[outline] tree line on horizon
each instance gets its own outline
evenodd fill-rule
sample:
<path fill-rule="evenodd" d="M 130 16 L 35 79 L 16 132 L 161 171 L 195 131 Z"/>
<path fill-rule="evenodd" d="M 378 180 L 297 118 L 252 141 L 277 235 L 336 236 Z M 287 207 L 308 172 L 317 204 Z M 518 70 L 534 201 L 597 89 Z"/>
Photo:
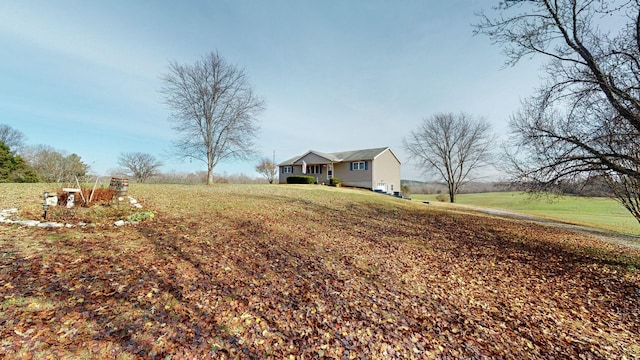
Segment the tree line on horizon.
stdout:
<path fill-rule="evenodd" d="M 79 182 L 86 182 L 99 175 L 92 174 L 89 166 L 76 154 L 68 154 L 63 150 L 57 150 L 49 146 L 44 145 L 26 146 L 22 141 L 25 137 L 19 130 L 13 129 L 4 124 L 0 124 L 0 183 L 63 183 L 75 184 L 77 178 Z M 185 172 L 172 171 L 162 172 L 158 170 L 162 163 L 156 157 L 148 153 L 136 152 L 120 153 L 117 160 L 119 167 L 109 171 L 109 176 L 122 177 L 129 177 L 140 183 L 202 184 L 207 182 L 208 176 L 207 171 Z M 267 159 L 263 159 L 256 167 L 256 172 L 266 171 L 271 174 L 271 180 L 264 178 L 251 177 L 244 174 L 224 174 L 214 175 L 213 182 L 217 184 L 224 183 L 244 184 L 271 183 L 277 174 L 277 166 Z M 21 141 L 17 143 L 2 134 L 7 132 Z M 13 148 L 6 145 L 4 140 L 13 145 Z M 19 153 L 16 148 L 23 149 Z"/>

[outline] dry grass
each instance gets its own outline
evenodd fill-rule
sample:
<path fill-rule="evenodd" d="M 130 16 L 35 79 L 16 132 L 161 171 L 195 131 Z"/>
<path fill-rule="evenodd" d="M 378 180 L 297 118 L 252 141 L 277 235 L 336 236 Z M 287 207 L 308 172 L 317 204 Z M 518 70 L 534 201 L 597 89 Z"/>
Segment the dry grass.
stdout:
<path fill-rule="evenodd" d="M 91 202 L 88 201 L 92 192 L 91 188 L 82 188 L 86 201 L 77 194 L 76 207 L 69 209 L 62 205 L 49 207 L 45 219 L 43 209 L 43 193 L 58 194 L 59 204 L 66 204 L 68 193 L 63 192 L 61 186 L 46 184 L 0 184 L 0 209 L 18 208 L 21 212 L 11 220 L 33 220 L 53 222 L 74 225 L 81 223 L 86 223 L 99 226 L 108 226 L 120 219 L 125 219 L 137 210 L 130 206 L 129 200 L 125 198 L 121 201 L 114 197 L 115 191 L 107 189 L 96 189 Z"/>
<path fill-rule="evenodd" d="M 132 184 L 129 192 L 157 216 L 138 225 L 116 228 L 106 222 L 93 228 L 45 229 L 0 225 L 0 353 L 12 357 L 57 358 L 267 358 L 493 358 L 629 358 L 639 357 L 640 252 L 584 235 L 522 222 L 434 210 L 426 206 L 365 191 L 314 186 L 234 185 L 201 186 Z M 0 185 L 0 206 L 27 207 L 40 196 L 27 194 L 40 186 Z"/>

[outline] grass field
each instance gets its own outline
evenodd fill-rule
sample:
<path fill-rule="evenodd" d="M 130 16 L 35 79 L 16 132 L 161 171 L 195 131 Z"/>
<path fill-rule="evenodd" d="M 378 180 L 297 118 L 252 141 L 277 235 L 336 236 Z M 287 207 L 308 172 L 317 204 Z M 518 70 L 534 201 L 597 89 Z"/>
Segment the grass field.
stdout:
<path fill-rule="evenodd" d="M 640 224 L 620 203 L 612 199 L 604 198 L 566 196 L 550 197 L 534 197 L 528 194 L 519 192 L 497 192 L 493 193 L 463 194 L 457 195 L 456 204 L 501 210 L 556 220 L 574 224 L 581 225 L 633 235 L 640 235 Z M 435 194 L 426 195 L 422 194 L 414 194 L 411 198 L 422 201 L 426 200 L 438 204 Z"/>
<path fill-rule="evenodd" d="M 132 215 L 126 201 L 56 214 L 73 227 L 45 228 L 0 224 L 0 357 L 44 359 L 202 359 L 283 359 L 580 358 L 640 358 L 640 251 L 591 236 L 524 221 L 457 212 L 366 191 L 313 185 L 130 185 L 129 192 L 155 217 L 117 228 L 112 222 Z M 39 217 L 40 196 L 44 185 L 0 184 L 0 208 L 19 207 L 18 218 Z M 78 221 L 89 222 L 88 226 L 76 226 Z"/>

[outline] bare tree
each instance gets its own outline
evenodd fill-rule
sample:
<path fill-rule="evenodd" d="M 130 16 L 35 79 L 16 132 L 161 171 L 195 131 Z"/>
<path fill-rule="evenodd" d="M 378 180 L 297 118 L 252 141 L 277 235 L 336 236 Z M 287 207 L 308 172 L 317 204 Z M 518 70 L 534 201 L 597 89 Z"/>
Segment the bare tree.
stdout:
<path fill-rule="evenodd" d="M 4 124 L 0 124 L 0 141 L 10 148 L 11 153 L 15 154 L 20 152 L 24 147 L 25 135 L 20 131 L 12 128 L 8 125 Z"/>
<path fill-rule="evenodd" d="M 214 51 L 192 65 L 186 65 L 170 62 L 169 70 L 162 78 L 164 85 L 162 89 L 165 103 L 172 109 L 170 120 L 173 129 L 177 131 L 180 137 L 175 143 L 176 154 L 182 158 L 190 158 L 203 161 L 207 164 L 207 184 L 214 183 L 213 170 L 220 161 L 231 159 L 248 159 L 256 154 L 254 143 L 258 130 L 257 116 L 264 110 L 264 102 L 255 95 L 243 70 L 225 61 L 218 53 Z"/>
<path fill-rule="evenodd" d="M 275 179 L 278 170 L 278 166 L 271 160 L 265 157 L 260 162 L 256 167 L 256 172 L 265 177 L 271 185 Z"/>
<path fill-rule="evenodd" d="M 60 151 L 46 145 L 38 145 L 25 148 L 23 157 L 31 167 L 36 170 L 41 179 L 45 182 L 58 183 L 66 182 L 71 183 L 75 182 L 75 177 L 80 178 L 86 175 L 89 170 L 89 166 L 82 161 L 80 156 L 73 154 L 67 155 L 66 151 Z"/>
<path fill-rule="evenodd" d="M 137 152 L 130 152 L 128 153 L 121 153 L 118 159 L 118 163 L 126 174 L 135 178 L 137 182 L 143 183 L 153 176 L 158 175 L 158 170 L 163 164 L 152 155 L 147 153 Z"/>
<path fill-rule="evenodd" d="M 463 113 L 456 115 L 449 113 L 446 114 L 437 114 L 423 120 L 417 129 L 410 132 L 409 136 L 403 140 L 404 147 L 414 161 L 427 173 L 434 173 L 446 183 L 448 190 L 450 202 L 455 202 L 455 198 L 462 185 L 471 179 L 473 172 L 491 164 L 491 147 L 496 139 L 491 130 L 491 124 L 482 119 L 476 120 L 472 117 Z"/>
<path fill-rule="evenodd" d="M 551 190 L 566 180 L 583 180 L 594 176 L 607 178 L 617 199 L 640 221 L 640 211 L 637 186 L 630 186 L 640 181 L 640 70 L 640 2 L 636 0 L 549 0 L 523 1 L 504 1 L 496 9 L 500 14 L 492 17 L 480 13 L 480 23 L 476 25 L 476 32 L 488 35 L 494 42 L 502 46 L 507 65 L 516 65 L 523 57 L 540 56 L 548 60 L 544 69 L 548 79 L 535 93 L 524 101 L 522 109 L 511 117 L 512 136 L 509 157 L 515 182 L 528 185 L 534 190 Z"/>

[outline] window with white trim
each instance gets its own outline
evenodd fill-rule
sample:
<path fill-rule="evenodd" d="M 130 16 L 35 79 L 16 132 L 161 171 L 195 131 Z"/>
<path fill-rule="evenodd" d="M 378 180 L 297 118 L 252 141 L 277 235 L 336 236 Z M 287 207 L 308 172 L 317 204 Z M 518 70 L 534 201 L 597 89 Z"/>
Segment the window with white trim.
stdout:
<path fill-rule="evenodd" d="M 310 174 L 320 174 L 322 173 L 321 169 L 321 165 L 310 165 L 306 168 L 308 168 L 307 172 Z"/>
<path fill-rule="evenodd" d="M 351 169 L 354 170 L 366 170 L 366 162 L 364 161 L 359 161 L 357 162 L 352 162 L 351 165 L 352 163 Z"/>
<path fill-rule="evenodd" d="M 284 174 L 293 173 L 293 167 L 291 166 L 283 166 L 282 169 L 282 173 Z"/>

